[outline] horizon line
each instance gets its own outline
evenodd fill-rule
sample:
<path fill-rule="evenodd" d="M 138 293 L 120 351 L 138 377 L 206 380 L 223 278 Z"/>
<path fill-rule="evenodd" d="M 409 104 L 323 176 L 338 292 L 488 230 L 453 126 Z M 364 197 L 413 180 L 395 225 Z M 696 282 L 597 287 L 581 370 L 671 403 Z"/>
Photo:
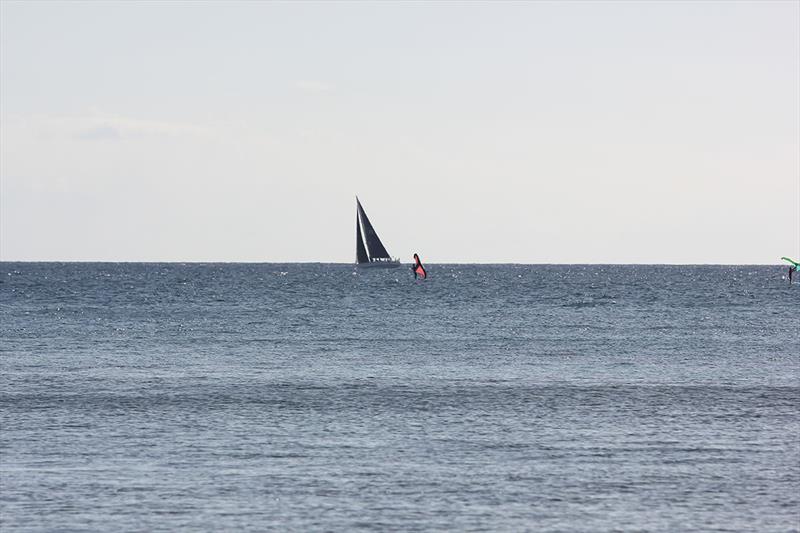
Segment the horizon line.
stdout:
<path fill-rule="evenodd" d="M 7 263 L 51 263 L 74 264 L 193 264 L 201 265 L 208 264 L 279 264 L 357 266 L 355 262 L 319 261 L 247 261 L 163 260 L 148 260 L 144 261 L 130 260 L 14 260 L 0 259 L 0 264 Z M 538 262 L 534 263 L 510 262 L 424 262 L 428 265 L 443 265 L 508 266 L 785 266 L 779 260 L 774 263 L 733 263 L 729 262 L 719 263 L 661 263 L 627 262 L 612 263 L 606 262 L 583 262 L 577 263 L 555 262 Z M 400 262 L 401 265 L 413 264 Z"/>

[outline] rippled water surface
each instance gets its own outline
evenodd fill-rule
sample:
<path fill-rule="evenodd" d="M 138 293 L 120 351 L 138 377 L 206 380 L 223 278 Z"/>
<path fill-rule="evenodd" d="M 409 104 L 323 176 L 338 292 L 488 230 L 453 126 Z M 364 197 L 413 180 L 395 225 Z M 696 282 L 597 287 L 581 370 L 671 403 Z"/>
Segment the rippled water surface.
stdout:
<path fill-rule="evenodd" d="M 790 287 L 780 267 L 753 267 L 429 265 L 430 280 L 415 282 L 408 268 L 358 273 L 346 265 L 252 264 L 100 264 L 0 263 L 0 528 L 4 530 L 309 530 L 800 531 L 800 284 Z"/>

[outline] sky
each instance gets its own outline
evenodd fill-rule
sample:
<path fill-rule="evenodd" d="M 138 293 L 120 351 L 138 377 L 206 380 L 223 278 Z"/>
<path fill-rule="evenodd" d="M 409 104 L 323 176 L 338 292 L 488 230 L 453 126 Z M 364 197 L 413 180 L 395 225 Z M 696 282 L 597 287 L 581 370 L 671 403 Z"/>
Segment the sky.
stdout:
<path fill-rule="evenodd" d="M 776 264 L 781 256 L 800 257 L 800 1 L 723 2 L 230 2 L 0 2 L 0 7 L 0 260 L 353 262 L 355 254 L 355 195 L 359 198 L 390 253 L 407 263 L 416 251 L 429 263 L 669 263 Z"/>

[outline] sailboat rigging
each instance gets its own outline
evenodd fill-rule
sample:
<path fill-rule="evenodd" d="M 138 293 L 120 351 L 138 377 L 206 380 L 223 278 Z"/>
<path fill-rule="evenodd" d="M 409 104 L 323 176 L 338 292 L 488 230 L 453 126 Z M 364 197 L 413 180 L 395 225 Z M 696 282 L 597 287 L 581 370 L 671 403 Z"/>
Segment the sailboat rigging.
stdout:
<path fill-rule="evenodd" d="M 378 236 L 357 197 L 356 198 L 357 207 L 356 220 L 356 264 L 361 267 L 395 268 L 400 265 L 399 260 L 391 258 L 388 252 Z"/>

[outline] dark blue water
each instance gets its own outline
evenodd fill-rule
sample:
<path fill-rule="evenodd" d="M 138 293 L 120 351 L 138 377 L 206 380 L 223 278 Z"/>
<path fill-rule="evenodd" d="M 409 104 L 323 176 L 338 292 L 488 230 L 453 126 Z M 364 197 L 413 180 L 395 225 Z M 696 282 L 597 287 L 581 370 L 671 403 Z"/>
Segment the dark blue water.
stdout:
<path fill-rule="evenodd" d="M 284 530 L 729 531 L 800 531 L 800 284 L 790 287 L 781 267 L 565 266 L 429 266 L 430 280 L 415 283 L 408 268 L 357 274 L 345 265 L 251 264 L 112 264 L 0 263 L 0 528 L 4 530 Z"/>

